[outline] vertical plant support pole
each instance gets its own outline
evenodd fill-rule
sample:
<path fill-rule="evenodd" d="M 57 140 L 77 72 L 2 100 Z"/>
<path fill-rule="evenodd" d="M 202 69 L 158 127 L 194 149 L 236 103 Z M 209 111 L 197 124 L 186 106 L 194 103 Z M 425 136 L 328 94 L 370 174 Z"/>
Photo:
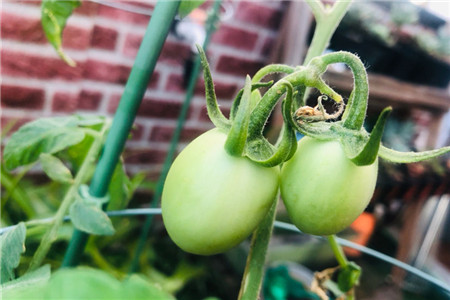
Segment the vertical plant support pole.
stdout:
<path fill-rule="evenodd" d="M 172 21 L 177 12 L 180 1 L 166 1 L 160 0 L 157 4 L 153 13 L 137 55 L 114 118 L 104 146 L 103 151 L 97 166 L 91 182 L 89 191 L 92 196 L 97 197 L 103 197 L 106 195 L 111 178 L 115 167 L 122 152 L 149 81 L 156 65 L 157 60 L 159 56 L 166 38 L 169 32 Z M 63 260 L 62 267 L 68 267 L 77 265 L 82 254 L 88 238 L 88 234 L 75 230 Z"/>
<path fill-rule="evenodd" d="M 195 59 L 193 68 L 189 80 L 185 98 L 178 118 L 176 127 L 172 136 L 168 152 L 163 165 L 160 176 L 158 179 L 157 183 L 151 204 L 153 208 L 157 206 L 161 197 L 164 184 L 166 178 L 174 157 L 176 149 L 181 133 L 188 111 L 198 78 L 200 72 L 201 62 L 199 55 L 197 55 Z M 130 268 L 130 273 L 135 273 L 138 269 L 140 256 L 145 246 L 145 243 L 150 232 L 153 216 L 148 214 L 142 230 L 140 236 Z M 215 30 L 218 19 L 221 2 L 221 0 L 215 0 L 212 10 L 206 22 L 206 36 L 202 46 L 205 52 L 209 44 L 211 37 Z"/>

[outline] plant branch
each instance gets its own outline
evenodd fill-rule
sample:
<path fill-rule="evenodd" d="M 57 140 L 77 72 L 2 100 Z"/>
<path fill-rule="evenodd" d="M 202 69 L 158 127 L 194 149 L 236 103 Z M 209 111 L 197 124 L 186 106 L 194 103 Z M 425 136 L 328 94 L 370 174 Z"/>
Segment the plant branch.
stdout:
<path fill-rule="evenodd" d="M 276 214 L 276 210 L 279 196 L 277 195 L 270 210 L 255 231 L 252 238 L 250 252 L 247 258 L 246 268 L 245 269 L 241 284 L 241 288 L 239 293 L 238 300 L 252 300 L 257 299 L 260 292 L 262 282 L 265 259 L 271 235 Z"/>
<path fill-rule="evenodd" d="M 27 272 L 35 270 L 39 267 L 49 251 L 52 244 L 56 239 L 58 230 L 63 222 L 66 213 L 73 201 L 80 185 L 81 185 L 86 177 L 86 173 L 90 170 L 91 166 L 95 161 L 99 154 L 103 144 L 105 134 L 109 126 L 109 122 L 105 122 L 100 132 L 101 138 L 95 139 L 80 168 L 75 178 L 73 183 L 66 193 L 52 221 L 51 225 L 47 230 L 38 247 L 31 261 Z"/>

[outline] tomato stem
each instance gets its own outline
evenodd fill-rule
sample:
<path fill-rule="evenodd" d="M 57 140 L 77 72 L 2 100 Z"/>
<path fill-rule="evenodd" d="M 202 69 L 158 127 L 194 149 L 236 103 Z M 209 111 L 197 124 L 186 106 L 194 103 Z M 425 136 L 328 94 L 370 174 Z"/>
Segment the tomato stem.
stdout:
<path fill-rule="evenodd" d="M 279 195 L 277 195 L 273 202 L 272 206 L 266 216 L 254 232 L 252 238 L 250 251 L 248 256 L 245 270 L 242 279 L 241 286 L 238 298 L 240 300 L 251 300 L 258 299 L 261 287 L 265 262 L 265 258 L 273 228 Z"/>
<path fill-rule="evenodd" d="M 334 254 L 341 268 L 345 268 L 348 264 L 348 261 L 345 255 L 341 246 L 337 243 L 336 236 L 334 235 L 329 235 L 331 236 L 327 236 L 327 238 L 330 244 Z"/>

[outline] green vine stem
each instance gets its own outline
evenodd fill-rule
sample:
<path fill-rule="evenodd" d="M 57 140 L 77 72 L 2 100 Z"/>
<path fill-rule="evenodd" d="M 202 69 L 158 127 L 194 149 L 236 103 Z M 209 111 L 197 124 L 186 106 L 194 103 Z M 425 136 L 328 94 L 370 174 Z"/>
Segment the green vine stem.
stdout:
<path fill-rule="evenodd" d="M 316 20 L 316 28 L 309 48 L 304 61 L 304 65 L 308 64 L 313 58 L 322 54 L 328 45 L 331 38 L 348 9 L 352 1 L 338 1 L 331 7 L 325 7 L 320 0 L 308 0 L 307 3 L 310 7 Z"/>
<path fill-rule="evenodd" d="M 259 226 L 253 235 L 252 244 L 243 278 L 239 295 L 239 299 L 253 300 L 258 298 L 262 281 L 265 259 L 265 254 L 267 250 L 272 230 L 276 212 L 277 197 L 271 210 L 264 221 Z M 332 35 L 349 7 L 351 1 L 337 1 L 331 9 L 326 9 L 319 0 L 307 1 L 311 8 L 316 19 L 317 23 L 313 38 L 304 62 L 305 66 L 314 57 L 320 55 L 326 48 Z M 250 119 L 249 132 L 249 137 L 254 136 L 258 136 L 261 134 L 259 121 L 265 123 L 274 106 L 269 104 L 267 110 L 262 112 L 259 116 L 255 116 L 253 122 Z M 281 93 L 285 92 L 286 87 L 279 86 L 271 88 L 272 94 L 268 92 L 264 95 L 260 102 L 266 101 L 271 102 L 274 98 L 279 99 Z M 284 78 L 292 84 L 299 92 L 299 96 L 305 94 L 304 89 L 298 90 L 298 84 L 287 79 L 297 73 L 288 68 L 280 67 L 281 71 L 291 74 Z M 279 73 L 278 64 L 277 67 L 268 67 L 259 72 L 254 76 L 253 81 L 256 82 L 273 70 Z M 268 94 L 266 99 L 263 98 Z M 302 67 L 298 69 L 300 71 Z"/>
<path fill-rule="evenodd" d="M 241 287 L 238 298 L 240 300 L 253 300 L 258 299 L 261 287 L 266 254 L 273 228 L 279 196 L 277 195 L 267 215 L 254 232 L 252 238 L 250 251 L 247 260 L 246 266 L 242 280 Z"/>
<path fill-rule="evenodd" d="M 336 236 L 334 235 L 329 235 L 331 236 L 327 236 L 327 238 L 329 242 L 335 256 L 341 268 L 345 268 L 348 264 L 348 261 L 345 255 L 341 246 L 337 243 Z"/>
<path fill-rule="evenodd" d="M 106 120 L 99 133 L 99 138 L 95 138 L 77 174 L 74 179 L 74 181 L 66 193 L 54 217 L 50 226 L 41 240 L 40 244 L 31 261 L 27 272 L 35 270 L 39 267 L 49 251 L 52 244 L 56 239 L 58 230 L 63 222 L 65 215 L 73 201 L 78 190 L 90 169 L 92 165 L 96 160 L 102 148 L 106 133 L 110 126 L 110 122 Z"/>

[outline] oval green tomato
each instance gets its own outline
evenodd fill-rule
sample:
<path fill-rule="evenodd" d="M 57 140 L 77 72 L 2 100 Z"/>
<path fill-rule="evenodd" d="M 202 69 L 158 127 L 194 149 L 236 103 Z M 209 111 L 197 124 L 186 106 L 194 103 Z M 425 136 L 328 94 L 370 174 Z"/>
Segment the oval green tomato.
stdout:
<path fill-rule="evenodd" d="M 294 156 L 283 165 L 281 173 L 281 196 L 293 223 L 303 232 L 316 235 L 329 235 L 334 234 L 346 228 L 363 212 L 372 197 L 375 187 L 378 169 L 378 159 L 370 166 L 357 166 L 346 157 L 339 141 L 321 141 L 308 137 L 304 137 L 299 141 L 298 148 Z"/>
<path fill-rule="evenodd" d="M 179 247 L 188 252 L 196 254 L 209 255 L 223 252 L 237 245 L 251 234 L 267 213 L 276 196 L 279 183 L 279 168 L 265 168 L 254 163 L 247 158 L 230 156 L 224 149 L 226 134 L 218 129 L 213 129 L 201 135 L 188 145 L 178 156 L 172 165 L 165 182 L 161 203 L 163 220 L 168 233 L 171 238 Z"/>

